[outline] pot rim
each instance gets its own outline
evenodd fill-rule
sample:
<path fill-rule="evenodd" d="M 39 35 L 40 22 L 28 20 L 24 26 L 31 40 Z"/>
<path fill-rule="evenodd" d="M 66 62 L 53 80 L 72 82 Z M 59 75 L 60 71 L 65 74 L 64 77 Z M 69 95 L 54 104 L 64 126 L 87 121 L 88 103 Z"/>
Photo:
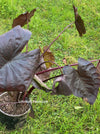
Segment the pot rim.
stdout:
<path fill-rule="evenodd" d="M 9 114 L 5 112 L 0 109 L 0 112 L 10 117 L 18 117 L 26 115 L 30 110 L 30 106 L 27 111 L 26 111 L 22 114 L 17 115 Z M 5 93 L 0 94 L 0 97 L 5 94 L 7 94 L 7 92 L 3 92 Z M 27 102 L 26 101 L 26 103 L 27 103 Z"/>

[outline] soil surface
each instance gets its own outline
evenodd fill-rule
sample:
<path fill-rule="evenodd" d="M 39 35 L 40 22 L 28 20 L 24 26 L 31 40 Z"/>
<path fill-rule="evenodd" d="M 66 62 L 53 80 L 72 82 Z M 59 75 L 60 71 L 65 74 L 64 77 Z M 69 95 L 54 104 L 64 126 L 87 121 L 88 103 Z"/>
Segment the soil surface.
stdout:
<path fill-rule="evenodd" d="M 7 93 L 1 96 L 0 97 L 0 109 L 4 112 L 11 115 L 17 115 L 25 113 L 29 108 L 29 105 L 25 102 L 20 103 L 12 102 L 11 102 L 10 98 Z"/>

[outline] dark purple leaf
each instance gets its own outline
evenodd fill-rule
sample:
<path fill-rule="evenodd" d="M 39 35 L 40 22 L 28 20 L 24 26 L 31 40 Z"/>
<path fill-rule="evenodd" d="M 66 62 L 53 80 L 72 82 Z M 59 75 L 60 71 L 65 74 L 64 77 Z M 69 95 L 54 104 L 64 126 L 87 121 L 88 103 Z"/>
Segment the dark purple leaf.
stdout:
<path fill-rule="evenodd" d="M 56 89 L 56 93 L 57 92 L 60 94 L 66 95 L 70 95 L 71 93 L 71 92 L 76 96 L 81 97 L 85 100 L 91 104 L 93 104 L 95 101 L 97 97 L 98 92 L 100 84 L 100 78 L 99 80 L 100 75 L 96 72 L 96 69 L 92 63 L 81 58 L 79 58 L 78 63 L 78 70 L 76 70 L 70 66 L 65 66 L 63 69 L 64 74 L 62 78 L 59 82 L 59 83 L 58 87 L 53 87 L 55 92 Z M 61 92 L 58 92 L 59 90 Z"/>
<path fill-rule="evenodd" d="M 31 34 L 31 32 L 27 30 L 22 29 L 20 26 L 17 26 L 5 34 L 1 36 L 0 37 L 0 92 L 9 91 L 20 91 L 27 90 L 31 82 L 32 78 L 36 71 L 36 69 L 38 65 L 40 57 L 40 50 L 38 49 L 25 53 L 20 53 L 23 48 L 30 38 Z"/>
<path fill-rule="evenodd" d="M 99 73 L 100 75 L 100 59 L 99 61 L 96 68 L 97 69 L 97 73 Z"/>
<path fill-rule="evenodd" d="M 83 36 L 81 35 L 86 33 L 85 25 L 84 27 L 84 22 L 81 18 L 81 17 L 78 13 L 77 8 L 73 5 L 74 12 L 75 18 L 75 22 L 76 28 L 78 31 L 80 36 Z"/>
<path fill-rule="evenodd" d="M 59 77 L 56 79 L 55 80 L 53 84 L 53 90 L 52 94 L 54 95 L 55 94 L 59 95 L 63 95 L 67 96 L 72 94 L 72 92 L 67 85 L 65 79 L 65 75 L 64 75 L 60 77 Z M 58 86 L 56 86 L 56 83 L 59 82 Z"/>
<path fill-rule="evenodd" d="M 17 26 L 8 32 L 0 36 L 0 68 L 9 61 L 11 61 L 11 59 L 17 55 L 17 54 L 21 52 L 21 51 L 24 47 L 30 38 L 31 36 L 31 32 L 27 30 L 22 29 L 20 26 Z"/>
<path fill-rule="evenodd" d="M 37 10 L 35 9 L 37 8 L 33 9 L 30 13 L 28 12 L 25 13 L 20 15 L 16 18 L 13 20 L 12 28 L 13 27 L 14 27 L 18 25 L 22 26 L 21 27 L 28 23 L 33 15 L 35 14 L 33 13 Z"/>
<path fill-rule="evenodd" d="M 27 89 L 29 86 L 36 71 L 36 69 L 38 65 L 40 55 L 40 51 L 41 50 L 38 49 L 25 53 L 20 54 L 15 57 L 10 61 L 5 64 L 0 70 L 0 89 L 1 93 L 3 91 L 20 91 L 27 90 Z"/>

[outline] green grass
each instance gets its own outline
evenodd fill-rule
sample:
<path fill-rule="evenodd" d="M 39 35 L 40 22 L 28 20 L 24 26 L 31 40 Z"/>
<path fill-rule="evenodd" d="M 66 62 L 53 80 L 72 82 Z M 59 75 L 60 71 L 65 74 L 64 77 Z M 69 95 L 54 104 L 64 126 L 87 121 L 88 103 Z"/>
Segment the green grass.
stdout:
<path fill-rule="evenodd" d="M 95 59 L 100 59 L 100 43 L 99 45 L 100 39 L 100 1 L 98 0 L 94 1 L 94 0 L 54 0 L 19 0 L 21 1 L 13 0 L 0 0 L 0 35 L 1 35 L 11 29 L 12 23 L 14 18 L 18 16 L 18 15 L 27 11 L 31 11 L 34 8 L 38 7 L 37 11 L 29 24 L 29 30 L 33 33 L 29 42 L 29 50 L 31 50 L 39 47 L 43 48 L 43 46 L 48 45 L 67 25 L 74 21 L 74 15 L 72 5 L 75 4 L 78 9 L 79 13 L 84 20 L 87 32 L 84 36 L 80 38 L 76 30 L 75 25 L 65 31 L 60 37 L 51 47 L 51 49 L 55 56 L 56 63 L 62 66 L 63 65 L 62 59 L 65 57 L 73 57 L 72 63 L 78 60 L 79 56 L 80 57 L 90 60 Z M 99 134 L 100 132 L 100 94 L 99 92 L 98 97 L 93 106 L 91 106 L 83 102 L 81 98 L 78 98 L 74 96 L 52 96 L 42 91 L 36 89 L 32 92 L 31 99 L 39 101 L 47 100 L 49 102 L 45 104 L 37 103 L 33 103 L 33 108 L 35 112 L 35 117 L 36 118 L 32 119 L 28 117 L 26 125 L 21 129 L 9 132 L 6 131 L 4 126 L 0 125 L 0 134 L 53 134 Z M 75 109 L 75 106 L 82 106 L 82 109 Z M 50 88 L 52 85 L 52 81 L 47 83 Z M 68 64 L 71 62 L 68 58 Z M 24 28 L 28 28 L 25 25 Z"/>

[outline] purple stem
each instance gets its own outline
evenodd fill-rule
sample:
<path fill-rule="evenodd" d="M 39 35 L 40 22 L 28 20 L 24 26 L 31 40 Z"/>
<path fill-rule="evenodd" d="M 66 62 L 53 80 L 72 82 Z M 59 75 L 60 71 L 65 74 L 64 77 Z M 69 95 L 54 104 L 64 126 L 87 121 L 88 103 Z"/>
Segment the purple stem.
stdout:
<path fill-rule="evenodd" d="M 65 67 L 63 66 L 59 67 L 57 67 L 49 69 L 36 73 L 36 75 L 42 74 L 47 72 L 54 71 L 58 69 Z M 71 64 L 68 66 L 77 66 L 79 64 L 77 63 L 73 63 L 75 64 Z M 94 60 L 89 61 L 91 62 L 95 62 L 100 60 L 98 59 Z"/>

